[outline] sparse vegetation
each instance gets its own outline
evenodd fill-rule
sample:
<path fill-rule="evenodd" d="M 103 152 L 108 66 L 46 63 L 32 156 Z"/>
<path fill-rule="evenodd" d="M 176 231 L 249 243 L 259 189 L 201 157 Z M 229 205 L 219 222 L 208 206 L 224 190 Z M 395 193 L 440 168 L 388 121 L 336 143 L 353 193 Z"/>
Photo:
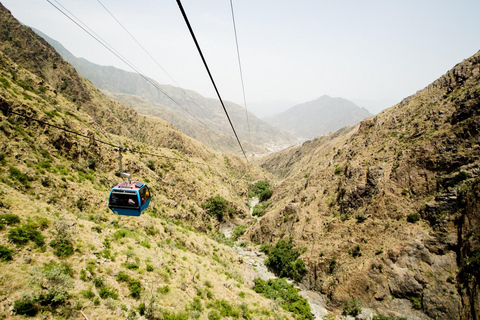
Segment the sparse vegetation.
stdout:
<path fill-rule="evenodd" d="M 361 306 L 362 308 L 361 302 L 355 299 L 351 299 L 353 300 L 348 300 L 344 302 L 343 310 L 343 314 L 345 315 L 349 315 L 354 317 L 358 316 L 361 312 Z"/>
<path fill-rule="evenodd" d="M 37 230 L 37 226 L 32 224 L 27 224 L 20 227 L 11 228 L 8 232 L 8 238 L 11 242 L 20 246 L 26 245 L 30 241 L 34 242 L 38 247 L 42 247 L 44 245 L 44 241 L 45 237 L 41 233 L 41 232 Z"/>
<path fill-rule="evenodd" d="M 420 216 L 419 214 L 415 212 L 416 213 L 410 213 L 407 217 L 407 221 L 411 223 L 414 223 L 420 220 Z"/>
<path fill-rule="evenodd" d="M 4 262 L 12 260 L 12 258 L 14 250 L 7 247 L 3 245 L 0 245 L 0 260 Z"/>

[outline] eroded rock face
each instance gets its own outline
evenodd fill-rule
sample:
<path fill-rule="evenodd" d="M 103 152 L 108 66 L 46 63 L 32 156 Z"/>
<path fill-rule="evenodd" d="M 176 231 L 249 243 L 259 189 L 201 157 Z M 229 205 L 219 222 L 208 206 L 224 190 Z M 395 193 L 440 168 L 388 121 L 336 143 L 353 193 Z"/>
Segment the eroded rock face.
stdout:
<path fill-rule="evenodd" d="M 302 283 L 307 287 L 327 295 L 331 304 L 339 309 L 346 300 L 357 299 L 380 314 L 418 319 L 477 319 L 479 315 L 478 285 L 480 277 L 480 166 L 480 52 L 457 66 L 431 85 L 393 107 L 345 132 L 318 138 L 304 145 L 268 158 L 262 167 L 281 174 L 283 180 L 276 186 L 271 205 L 265 215 L 247 234 L 256 241 L 274 243 L 283 237 L 292 237 L 295 245 L 307 249 L 301 257 L 309 270 Z M 293 198 L 303 199 L 295 202 L 295 211 L 290 206 Z"/>

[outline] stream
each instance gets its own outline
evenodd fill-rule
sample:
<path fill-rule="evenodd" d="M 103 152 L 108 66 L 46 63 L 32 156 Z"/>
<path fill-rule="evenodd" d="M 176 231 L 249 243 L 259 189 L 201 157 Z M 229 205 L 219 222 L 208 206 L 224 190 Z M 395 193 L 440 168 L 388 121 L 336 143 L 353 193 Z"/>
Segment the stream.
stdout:
<path fill-rule="evenodd" d="M 265 265 L 266 255 L 257 248 L 250 246 L 242 247 L 235 244 L 233 248 L 237 252 L 240 261 L 242 261 L 248 276 L 247 280 L 253 282 L 254 279 L 259 277 L 265 281 L 276 277 Z M 329 314 L 326 308 L 326 302 L 324 297 L 318 293 L 307 289 L 304 286 L 289 279 L 287 283 L 293 283 L 298 290 L 300 295 L 305 298 L 306 298 L 310 306 L 312 315 L 316 319 L 323 319 L 323 317 Z M 250 205 L 250 214 L 253 218 L 258 219 L 252 216 L 253 209 L 259 202 L 259 198 L 252 198 Z M 230 237 L 231 230 L 224 229 L 223 232 L 226 237 Z"/>

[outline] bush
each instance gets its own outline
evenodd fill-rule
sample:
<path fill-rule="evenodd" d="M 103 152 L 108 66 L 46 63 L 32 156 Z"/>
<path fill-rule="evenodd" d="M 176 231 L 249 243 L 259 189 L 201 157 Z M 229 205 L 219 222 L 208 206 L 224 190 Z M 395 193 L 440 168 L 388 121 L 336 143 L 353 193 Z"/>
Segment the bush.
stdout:
<path fill-rule="evenodd" d="M 203 203 L 202 204 L 202 208 L 206 210 L 209 214 L 211 216 L 215 218 L 219 221 L 223 221 L 224 216 L 227 212 L 229 205 L 228 201 L 219 195 L 214 196 L 208 199 Z"/>
<path fill-rule="evenodd" d="M 420 220 L 420 215 L 417 213 L 412 213 L 407 216 L 407 221 L 411 223 L 414 223 Z"/>
<path fill-rule="evenodd" d="M 270 201 L 264 201 L 266 202 L 262 202 L 256 205 L 253 209 L 252 215 L 254 216 L 258 216 L 259 217 L 263 216 L 265 211 L 268 207 L 270 205 Z"/>
<path fill-rule="evenodd" d="M 420 298 L 415 297 L 411 297 L 412 307 L 417 310 L 422 310 L 422 302 Z"/>
<path fill-rule="evenodd" d="M 13 311 L 17 314 L 20 315 L 24 315 L 33 317 L 34 316 L 38 313 L 38 307 L 35 302 L 33 298 L 25 296 L 20 299 L 14 301 Z"/>
<path fill-rule="evenodd" d="M 220 312 L 220 316 L 225 317 L 229 317 L 238 318 L 240 314 L 240 310 L 229 304 L 229 302 L 223 299 L 219 300 L 217 300 L 210 302 L 206 305 L 208 309 L 209 308 L 215 309 Z"/>
<path fill-rule="evenodd" d="M 129 275 L 122 271 L 119 271 L 116 278 L 118 282 L 128 282 L 130 279 Z"/>
<path fill-rule="evenodd" d="M 70 266 L 66 264 L 59 264 L 53 261 L 44 265 L 44 267 L 40 269 L 36 269 L 34 273 L 34 280 L 33 282 L 40 290 L 37 296 L 36 301 L 42 306 L 55 307 L 64 303 L 69 299 L 69 289 L 73 288 L 72 274 L 73 272 Z"/>
<path fill-rule="evenodd" d="M 13 214 L 2 214 L 4 215 L 0 215 L 0 224 L 12 225 L 20 222 L 20 218 L 17 215 Z"/>
<path fill-rule="evenodd" d="M 270 189 L 270 185 L 268 181 L 264 180 L 260 180 L 255 183 L 250 189 L 249 194 L 250 197 L 258 197 L 261 202 L 265 201 L 271 198 L 273 191 Z"/>
<path fill-rule="evenodd" d="M 50 246 L 55 249 L 55 254 L 59 257 L 67 257 L 73 254 L 74 250 L 72 238 L 68 230 L 68 224 L 64 221 L 59 221 L 55 224 L 55 228 L 57 233 L 54 239 L 50 242 Z"/>
<path fill-rule="evenodd" d="M 8 261 L 12 260 L 12 255 L 14 251 L 13 249 L 9 249 L 9 248 L 3 245 L 0 245 L 0 260 L 3 261 Z"/>
<path fill-rule="evenodd" d="M 354 317 L 355 317 L 361 313 L 361 304 L 358 300 L 354 299 L 353 300 L 349 300 L 345 301 L 343 308 L 343 314 L 346 315 L 350 315 Z"/>
<path fill-rule="evenodd" d="M 290 238 L 279 240 L 275 246 L 271 248 L 266 261 L 265 260 L 265 265 L 273 270 L 274 273 L 281 277 L 289 277 L 299 282 L 307 272 L 303 260 L 297 260 L 301 253 L 297 248 L 293 248 L 292 239 Z"/>
<path fill-rule="evenodd" d="M 8 238 L 11 242 L 21 246 L 26 244 L 30 241 L 34 242 L 37 246 L 42 247 L 44 244 L 44 236 L 37 230 L 37 226 L 30 224 L 28 224 L 23 226 L 10 229 L 8 233 Z"/>
<path fill-rule="evenodd" d="M 10 178 L 17 181 L 25 187 L 28 188 L 30 188 L 30 183 L 31 179 L 25 174 L 20 171 L 20 170 L 13 166 L 10 166 L 9 168 L 9 172 Z"/>
<path fill-rule="evenodd" d="M 361 251 L 361 249 L 359 245 L 356 245 L 354 248 L 349 251 L 349 252 L 352 256 L 354 258 L 360 257 L 362 255 L 360 251 Z"/>
<path fill-rule="evenodd" d="M 240 225 L 235 228 L 232 233 L 232 239 L 235 241 L 246 232 L 247 228 L 247 226 L 245 225 Z"/>
<path fill-rule="evenodd" d="M 130 291 L 130 294 L 133 298 L 138 299 L 140 298 L 142 291 L 141 283 L 140 280 L 136 279 L 130 279 L 128 283 L 128 287 Z"/>
<path fill-rule="evenodd" d="M 294 313 L 299 316 L 298 319 L 313 319 L 310 307 L 307 300 L 299 295 L 293 284 L 289 284 L 283 279 L 272 279 L 265 281 L 260 278 L 254 279 L 254 291 L 270 299 L 279 301 L 283 309 Z"/>
<path fill-rule="evenodd" d="M 329 264 L 329 266 L 328 273 L 331 274 L 334 272 L 338 265 L 338 263 L 336 257 L 333 257 Z"/>

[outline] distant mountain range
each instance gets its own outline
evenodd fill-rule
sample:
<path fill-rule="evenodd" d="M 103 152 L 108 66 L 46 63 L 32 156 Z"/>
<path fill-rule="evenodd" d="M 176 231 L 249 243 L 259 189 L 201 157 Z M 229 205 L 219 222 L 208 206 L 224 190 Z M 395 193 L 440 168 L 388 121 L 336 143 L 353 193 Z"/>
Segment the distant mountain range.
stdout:
<path fill-rule="evenodd" d="M 141 113 L 157 116 L 169 122 L 186 134 L 217 150 L 228 151 L 238 154 L 240 150 L 221 105 L 217 99 L 205 98 L 196 92 L 169 85 L 159 84 L 153 80 L 148 81 L 137 73 L 129 72 L 110 66 L 102 66 L 92 63 L 85 59 L 76 57 L 58 42 L 37 30 L 33 30 L 57 50 L 60 55 L 68 62 L 73 65 L 79 74 L 88 79 L 97 87 L 111 97 L 122 102 Z M 245 149 L 254 152 L 264 151 L 268 147 L 272 145 L 292 145 L 298 140 L 294 135 L 271 125 L 249 113 L 247 119 L 245 109 L 234 103 L 226 101 L 225 106 L 235 127 L 237 133 Z"/>
<path fill-rule="evenodd" d="M 312 139 L 329 132 L 335 131 L 347 125 L 353 125 L 366 118 L 372 115 L 366 108 L 361 108 L 349 100 L 342 98 L 333 98 L 327 95 L 325 95 L 315 100 L 297 105 L 281 113 L 271 117 L 265 118 L 267 122 L 284 130 L 288 131 L 301 138 Z"/>

